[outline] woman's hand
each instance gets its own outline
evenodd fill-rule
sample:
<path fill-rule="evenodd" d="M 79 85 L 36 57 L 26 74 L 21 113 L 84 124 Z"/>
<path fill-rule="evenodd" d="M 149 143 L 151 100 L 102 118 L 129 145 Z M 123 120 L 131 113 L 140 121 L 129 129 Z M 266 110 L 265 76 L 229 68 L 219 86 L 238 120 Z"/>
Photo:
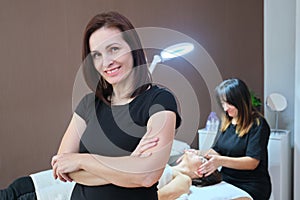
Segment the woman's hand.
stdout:
<path fill-rule="evenodd" d="M 209 161 L 204 162 L 199 168 L 197 172 L 200 177 L 204 176 L 208 176 L 210 175 L 221 166 L 221 157 L 223 156 L 215 155 L 209 155 L 209 154 L 205 156 L 208 160 Z"/>
<path fill-rule="evenodd" d="M 157 146 L 159 139 L 158 137 L 153 137 L 149 136 L 151 132 L 151 129 L 149 129 L 142 139 L 140 141 L 138 145 L 134 151 L 132 152 L 131 156 L 140 157 L 147 157 L 151 155 L 151 152 L 147 152 L 147 151 L 156 146 Z"/>
<path fill-rule="evenodd" d="M 81 154 L 77 153 L 62 153 L 64 154 L 60 154 L 53 156 L 51 163 L 53 170 L 53 175 L 56 180 L 57 178 L 64 182 L 69 181 L 71 182 L 72 180 L 68 175 L 68 173 L 73 172 L 80 170 L 80 164 Z"/>

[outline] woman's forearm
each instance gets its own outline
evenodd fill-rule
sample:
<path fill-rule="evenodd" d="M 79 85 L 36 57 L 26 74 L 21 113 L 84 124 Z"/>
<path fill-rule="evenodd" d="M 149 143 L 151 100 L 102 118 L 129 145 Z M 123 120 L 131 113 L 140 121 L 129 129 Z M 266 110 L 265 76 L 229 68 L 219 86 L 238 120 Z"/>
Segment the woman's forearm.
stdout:
<path fill-rule="evenodd" d="M 152 154 L 147 157 L 123 156 L 125 157 L 108 157 L 97 155 L 85 154 L 83 159 L 80 159 L 80 169 L 84 170 L 99 177 L 104 179 L 113 184 L 125 187 L 149 187 L 158 181 L 162 173 L 169 158 L 172 146 L 172 142 L 174 138 L 176 117 L 175 113 L 170 111 L 162 111 L 152 115 L 148 121 L 147 126 L 147 130 L 151 130 L 141 139 L 150 138 L 159 138 L 158 144 L 144 153 L 150 152 Z"/>
<path fill-rule="evenodd" d="M 108 184 L 110 183 L 108 181 L 104 179 L 94 175 L 88 172 L 83 170 L 80 170 L 75 172 L 69 173 L 69 177 L 74 181 L 83 185 L 92 186 L 96 186 Z"/>
<path fill-rule="evenodd" d="M 157 182 L 161 175 L 164 169 L 166 161 L 162 159 L 162 157 L 158 155 L 160 153 L 153 153 L 150 157 L 146 158 L 134 157 L 129 156 L 119 157 L 106 157 L 97 155 L 87 154 L 83 154 L 84 158 L 81 159 L 80 169 L 89 173 L 99 178 L 108 181 L 104 183 L 111 183 L 123 187 L 148 187 L 152 185 Z"/>
<path fill-rule="evenodd" d="M 108 177 L 108 172 L 107 174 L 103 176 L 95 174 L 96 173 L 93 174 L 87 171 L 83 170 L 79 170 L 79 171 L 72 172 L 68 174 L 71 179 L 77 183 L 78 183 L 89 186 L 97 186 L 104 185 L 112 183 L 119 186 L 124 187 L 141 187 L 140 181 L 141 183 L 143 178 L 144 180 L 145 178 L 145 174 L 137 173 L 130 173 L 132 174 L 122 172 L 120 171 L 110 172 L 110 174 L 117 174 L 112 178 L 109 181 L 103 178 L 104 176 Z M 148 176 L 152 176 L 150 175 L 148 174 Z M 130 177 L 130 179 L 127 178 Z"/>
<path fill-rule="evenodd" d="M 121 187 L 139 187 L 143 186 L 147 187 L 153 185 L 152 181 L 151 183 L 147 182 L 147 178 L 151 180 L 153 176 L 157 176 L 156 180 L 158 180 L 162 172 L 158 175 L 157 171 L 150 172 L 146 173 L 132 173 L 118 170 L 113 167 L 108 167 L 100 163 L 91 162 L 92 167 L 87 167 L 88 170 L 89 168 L 92 172 L 82 169 L 68 174 L 71 179 L 77 183 L 90 186 L 97 186 L 109 184 L 113 184 L 117 185 Z"/>
<path fill-rule="evenodd" d="M 258 166 L 259 162 L 259 160 L 249 157 L 238 157 L 234 158 L 234 157 L 221 156 L 219 157 L 220 161 L 220 165 L 229 168 L 243 170 L 253 170 Z"/>
<path fill-rule="evenodd" d="M 159 140 L 158 144 L 152 147 L 145 151 L 137 147 L 134 152 L 138 155 L 141 153 L 150 153 L 148 157 L 133 156 L 113 157 L 109 157 L 92 154 L 72 153 L 62 151 L 62 153 L 55 156 L 52 160 L 52 164 L 55 172 L 61 180 L 69 180 L 64 174 L 70 174 L 71 172 L 75 172 L 72 176 L 75 181 L 88 184 L 97 185 L 110 183 L 124 187 L 149 187 L 158 181 L 169 158 L 170 153 L 174 137 L 176 116 L 172 111 L 162 111 L 152 115 L 148 121 L 147 126 L 147 130 L 152 130 L 145 134 L 141 141 L 148 137 L 149 138 L 158 138 Z M 77 171 L 85 171 L 101 179 L 90 179 L 90 177 L 83 174 L 76 174 Z M 73 146 L 74 144 L 69 145 L 67 136 L 62 146 Z M 75 134 L 67 134 L 72 136 Z M 63 148 L 67 150 L 71 148 Z"/>

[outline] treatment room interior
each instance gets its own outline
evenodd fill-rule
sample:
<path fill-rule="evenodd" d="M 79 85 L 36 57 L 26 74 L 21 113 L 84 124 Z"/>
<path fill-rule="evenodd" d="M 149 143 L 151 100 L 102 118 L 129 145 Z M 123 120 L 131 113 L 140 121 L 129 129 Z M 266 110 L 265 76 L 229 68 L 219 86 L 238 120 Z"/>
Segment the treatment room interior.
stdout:
<path fill-rule="evenodd" d="M 5 187 L 16 178 L 50 168 L 50 159 L 56 152 L 72 113 L 73 88 L 76 75 L 81 64 L 81 47 L 84 28 L 88 20 L 97 13 L 113 10 L 120 12 L 129 18 L 136 27 L 156 27 L 172 30 L 191 38 L 202 46 L 223 79 L 237 77 L 244 80 L 264 103 L 262 109 L 271 127 L 275 129 L 275 114 L 265 106 L 266 97 L 276 91 L 286 97 L 288 104 L 287 108 L 279 114 L 279 128 L 289 130 L 292 156 L 292 173 L 290 194 L 293 199 L 300 199 L 300 191 L 292 188 L 300 188 L 300 172 L 294 169 L 300 169 L 300 30 L 300 0 L 162 0 L 141 1 L 137 0 L 54 0 L 50 1 L 30 0 L 0 0 L 0 56 L 1 60 L 0 87 L 0 188 Z M 198 147 L 197 130 L 203 128 L 214 103 L 209 92 L 210 83 L 206 82 L 214 77 L 203 77 L 206 72 L 197 72 L 187 60 L 176 58 L 164 63 L 179 72 L 189 83 L 197 99 L 197 109 L 192 105 L 181 108 L 187 110 L 181 127 L 175 138 L 189 143 L 194 149 Z M 153 74 L 154 81 L 164 85 L 180 89 L 181 95 L 185 96 L 186 86 L 167 72 L 165 68 L 158 65 Z M 148 61 L 151 62 L 155 51 L 149 50 Z M 194 115 L 197 120 L 197 124 L 190 123 Z M 197 56 L 197 52 L 191 52 L 191 56 Z"/>

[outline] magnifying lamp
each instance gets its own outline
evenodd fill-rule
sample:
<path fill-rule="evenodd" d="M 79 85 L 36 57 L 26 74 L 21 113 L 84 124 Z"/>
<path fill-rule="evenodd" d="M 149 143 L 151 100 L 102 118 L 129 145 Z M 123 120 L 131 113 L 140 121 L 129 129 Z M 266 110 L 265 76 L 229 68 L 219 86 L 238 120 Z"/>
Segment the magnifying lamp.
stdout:
<path fill-rule="evenodd" d="M 151 64 L 149 68 L 150 73 L 154 73 L 153 72 L 157 64 L 164 61 L 169 60 L 176 57 L 182 56 L 190 52 L 194 49 L 194 45 L 191 43 L 183 42 L 185 43 L 179 43 L 168 47 L 161 52 L 160 55 L 155 55 Z"/>

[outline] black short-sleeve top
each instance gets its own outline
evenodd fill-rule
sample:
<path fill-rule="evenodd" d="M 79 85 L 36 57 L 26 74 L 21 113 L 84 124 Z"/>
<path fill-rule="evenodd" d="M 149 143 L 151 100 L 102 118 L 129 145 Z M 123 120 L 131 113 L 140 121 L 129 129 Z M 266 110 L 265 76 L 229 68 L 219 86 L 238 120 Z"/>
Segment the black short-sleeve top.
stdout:
<path fill-rule="evenodd" d="M 258 189 L 266 191 L 270 191 L 271 184 L 268 169 L 268 149 L 267 149 L 270 133 L 270 129 L 268 124 L 264 118 L 260 116 L 259 123 L 254 122 L 251 128 L 248 133 L 241 137 L 240 138 L 236 132 L 236 126 L 232 124 L 223 132 L 219 136 L 215 144 L 212 148 L 222 156 L 237 157 L 242 157 L 246 156 L 254 158 L 260 161 L 258 166 L 253 170 L 238 170 L 225 167 L 222 167 L 221 171 L 223 176 L 224 180 L 232 184 L 245 190 L 252 195 L 257 195 Z"/>
<path fill-rule="evenodd" d="M 161 111 L 173 111 L 176 115 L 176 128 L 178 128 L 181 122 L 181 118 L 178 112 L 177 103 L 175 98 L 171 92 L 164 88 L 161 88 L 157 86 L 152 86 L 152 87 L 136 97 L 128 104 L 112 106 L 106 104 L 100 100 L 93 94 L 86 95 L 80 102 L 75 111 L 77 114 L 85 120 L 87 126 L 81 138 L 80 145 L 80 153 L 91 153 L 106 156 L 127 156 L 131 154 L 138 144 L 140 140 L 146 132 L 147 123 L 150 117 L 154 114 Z M 92 187 L 76 184 L 72 194 L 72 199 L 90 199 L 88 200 L 99 199 L 100 195 L 103 199 L 131 199 L 154 199 L 149 193 L 156 196 L 157 194 L 156 184 L 148 188 L 123 188 L 110 184 L 103 186 Z"/>

